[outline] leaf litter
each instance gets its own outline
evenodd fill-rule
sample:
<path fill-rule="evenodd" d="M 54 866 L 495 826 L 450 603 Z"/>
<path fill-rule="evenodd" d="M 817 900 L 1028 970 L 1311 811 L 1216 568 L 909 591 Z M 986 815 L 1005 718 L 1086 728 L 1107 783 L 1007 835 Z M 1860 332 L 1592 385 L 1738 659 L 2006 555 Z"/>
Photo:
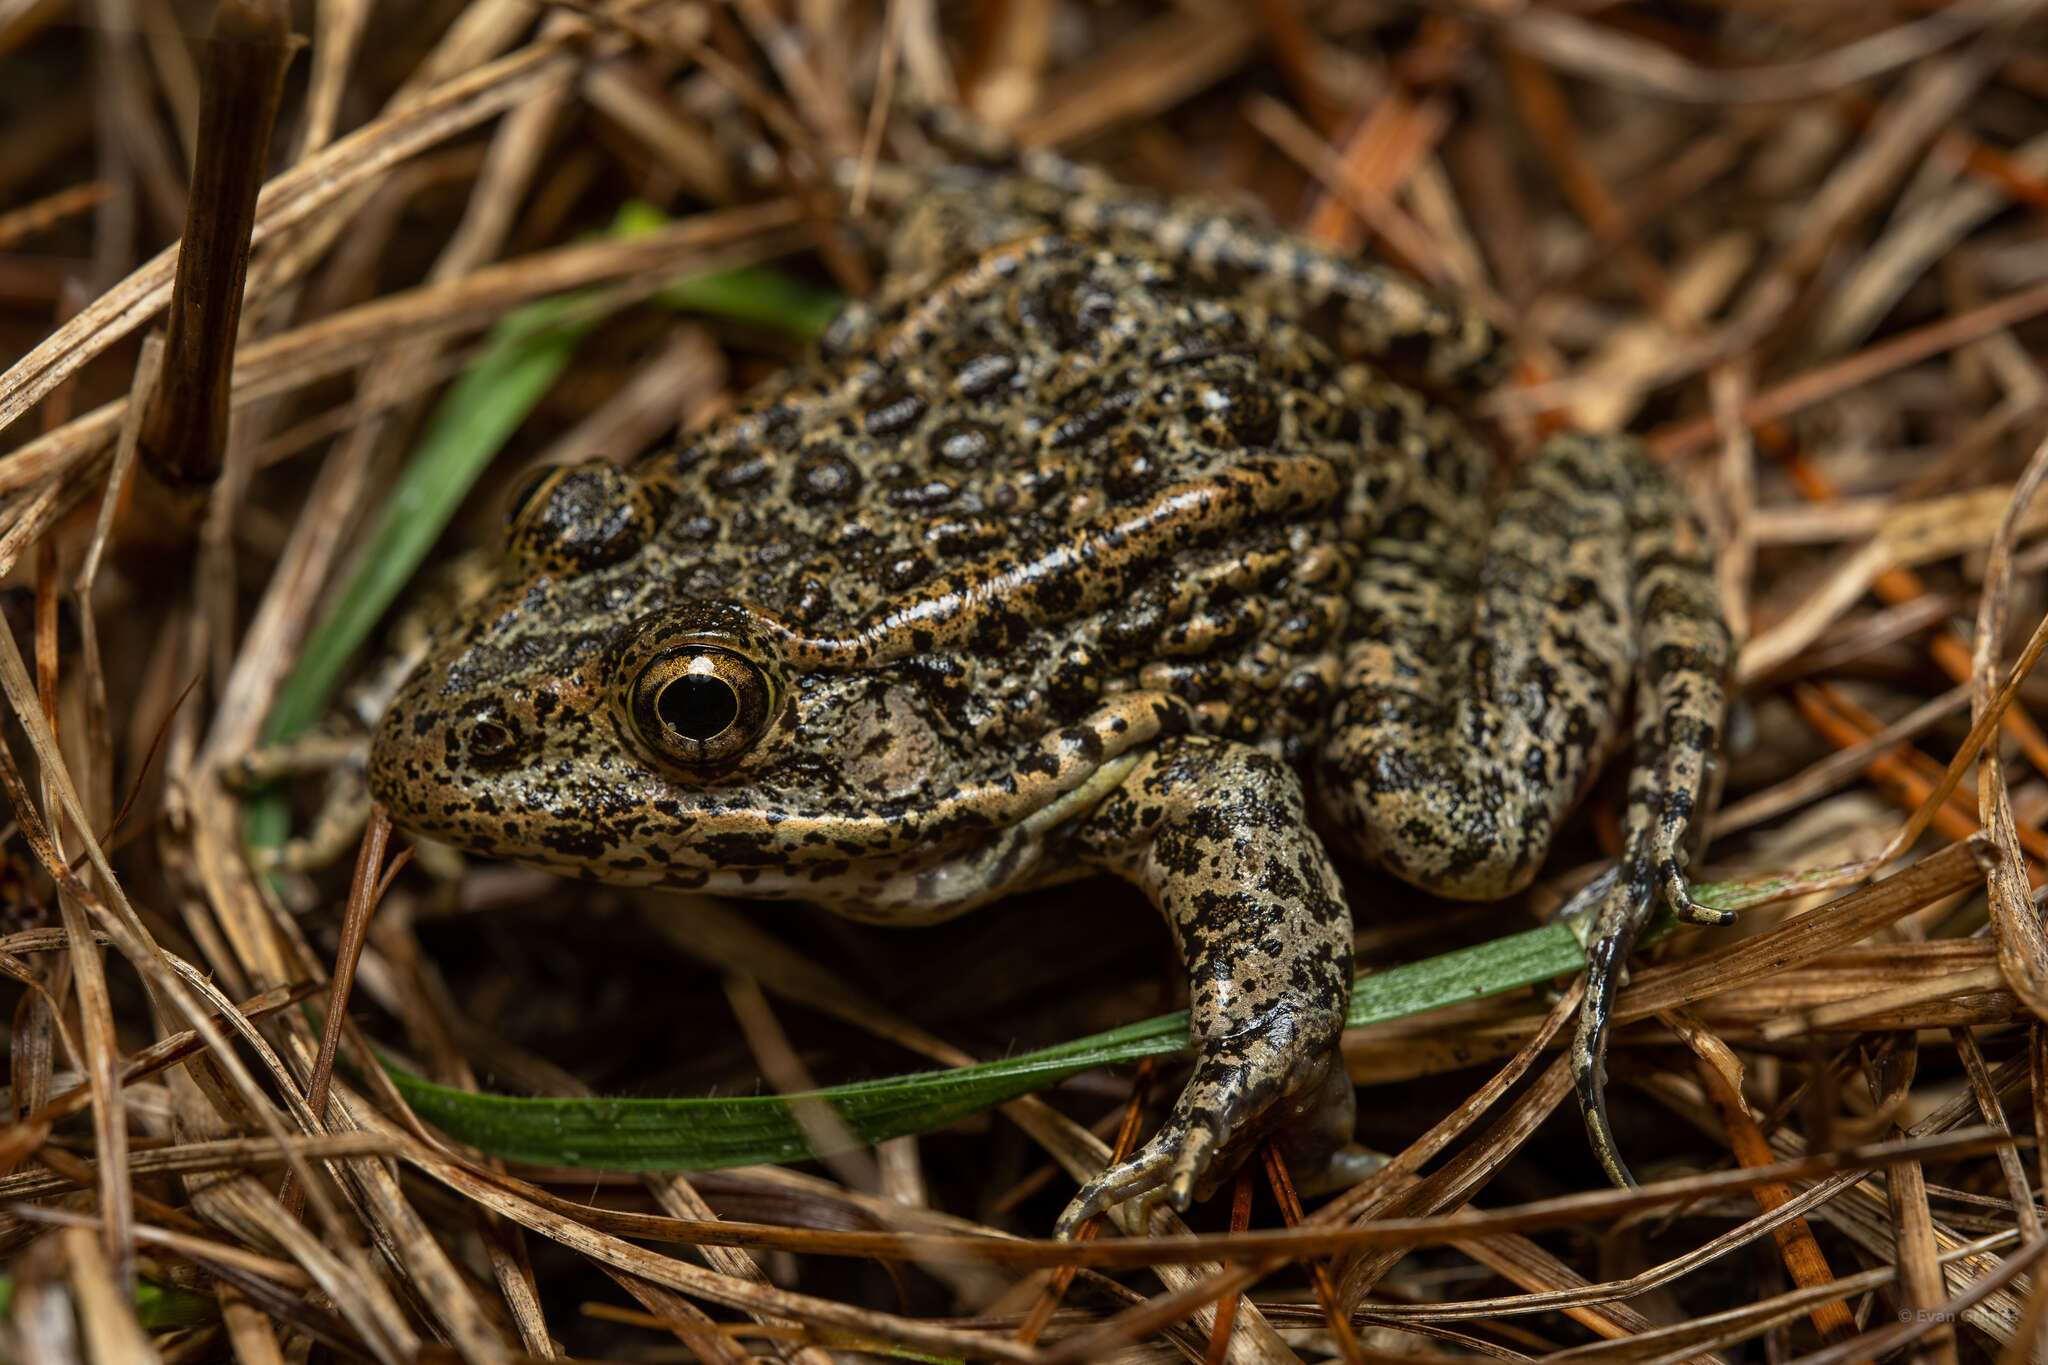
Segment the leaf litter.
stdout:
<path fill-rule="evenodd" d="M 11 986 L 0 1199 L 6 1354 L 33 1361 L 802 1358 L 1295 1360 L 2023 1360 L 2048 1358 L 2039 1134 L 2048 1104 L 2048 931 L 2043 931 L 2048 688 L 2031 670 L 2045 610 L 2048 290 L 2048 51 L 2036 4 L 1469 6 L 1039 0 L 779 6 L 767 0 L 321 7 L 281 101 L 256 215 L 219 479 L 168 487 L 145 440 L 200 109 L 218 60 L 201 6 L 56 3 L 0 10 L 0 569 L 7 577 L 3 970 Z M 1487 409 L 1509 446 L 1563 421 L 1637 430 L 1692 488 L 1722 544 L 1721 577 L 1746 640 L 1723 799 L 1697 870 L 1742 922 L 1659 942 L 1620 997 L 1613 1111 L 1644 1188 L 1604 1188 L 1570 1107 L 1556 1039 L 1576 995 L 1526 987 L 1352 1030 L 1364 1137 L 1393 1160 L 1356 1189 L 1307 1200 L 1258 1169 L 1211 1206 L 1063 1245 L 1042 1238 L 1070 1183 L 1155 1118 L 1173 1063 L 1094 1070 L 848 1164 L 640 1174 L 486 1158 L 418 1120 L 376 1062 L 380 1047 L 444 1088 L 561 1096 L 739 1095 L 1001 1059 L 1171 1011 L 1177 975 L 1136 896 L 1091 882 L 913 935 L 586 887 L 479 864 L 457 886 L 408 871 L 264 880 L 249 869 L 242 802 L 219 774 L 251 746 L 351 581 L 398 470 L 507 319 L 586 290 L 571 355 L 498 424 L 503 447 L 440 546 L 487 542 L 500 476 L 543 451 L 631 459 L 790 360 L 824 290 L 861 290 L 884 218 L 836 189 L 835 164 L 928 160 L 916 106 L 947 105 L 1146 185 L 1252 204 L 1342 249 L 1373 251 L 1473 300 L 1518 341 L 1524 370 Z M 1612 849 L 1615 801 L 1603 788 L 1522 905 L 1456 915 L 1361 869 L 1351 887 L 1366 971 L 1506 939 L 1563 902 Z M 322 1028 L 347 924 L 362 936 L 345 1014 Z M 671 298 L 678 281 L 761 265 L 757 287 Z M 651 233 L 602 235 L 634 198 L 666 217 Z"/>

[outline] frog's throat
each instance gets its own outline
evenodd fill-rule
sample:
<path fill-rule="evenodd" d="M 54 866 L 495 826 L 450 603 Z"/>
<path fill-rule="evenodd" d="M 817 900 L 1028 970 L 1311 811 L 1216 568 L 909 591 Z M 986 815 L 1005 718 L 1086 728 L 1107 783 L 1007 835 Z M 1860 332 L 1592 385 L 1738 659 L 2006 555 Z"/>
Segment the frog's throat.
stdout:
<path fill-rule="evenodd" d="M 1059 825 L 1084 816 L 1121 785 L 1138 760 L 1137 753 L 1126 753 L 1102 763 L 1079 784 L 993 837 L 978 840 L 935 862 L 904 866 L 894 858 L 870 860 L 871 876 L 848 875 L 839 887 L 822 889 L 795 878 L 779 889 L 813 899 L 851 917 L 897 926 L 940 922 L 1049 878 L 1043 864 L 1044 836 Z M 1076 874 L 1076 868 L 1057 868 L 1050 879 L 1059 881 Z M 747 886 L 742 893 L 762 894 L 759 884 Z M 715 873 L 706 886 L 719 890 Z"/>
<path fill-rule="evenodd" d="M 942 578 L 868 625 L 843 636 L 811 636 L 763 614 L 755 618 L 787 662 L 798 670 L 840 671 L 897 662 L 911 655 L 964 647 L 998 617 L 1015 632 L 1046 626 L 1106 606 L 1119 596 L 1130 570 L 1199 539 L 1216 539 L 1249 522 L 1311 515 L 1335 502 L 1341 490 L 1338 470 L 1322 458 L 1273 456 L 1248 459 L 1237 466 L 1170 489 L 1140 508 L 1086 525 L 1029 561 L 990 560 Z"/>

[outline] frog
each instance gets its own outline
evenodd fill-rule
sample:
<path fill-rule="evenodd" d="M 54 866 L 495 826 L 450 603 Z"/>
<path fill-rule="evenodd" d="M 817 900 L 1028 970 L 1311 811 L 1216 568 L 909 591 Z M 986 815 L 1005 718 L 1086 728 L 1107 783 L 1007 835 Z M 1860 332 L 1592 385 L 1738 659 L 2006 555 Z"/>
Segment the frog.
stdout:
<path fill-rule="evenodd" d="M 1104 1209 L 1205 1198 L 1266 1140 L 1309 1182 L 1354 1159 L 1355 1095 L 1339 1049 L 1354 972 L 1351 907 L 1332 850 L 1447 899 L 1500 901 L 1531 883 L 1563 822 L 1616 750 L 1631 745 L 1621 853 L 1580 914 L 1593 980 L 1572 1059 L 1590 1133 L 1617 1180 L 1627 1176 L 1606 1130 L 1601 1060 L 1615 980 L 1636 933 L 1657 906 L 1702 924 L 1721 916 L 1689 895 L 1687 836 L 1718 735 L 1731 650 L 1704 528 L 1678 483 L 1627 437 L 1561 432 L 1509 461 L 1474 412 L 1511 363 L 1497 328 L 1392 268 L 1348 258 L 1233 208 L 1144 191 L 1040 153 L 1001 173 L 965 166 L 930 175 L 887 241 L 881 285 L 831 324 L 813 352 L 708 425 L 630 466 L 597 459 L 538 470 L 510 494 L 502 558 L 488 590 L 444 623 L 376 726 L 367 767 L 371 791 L 400 827 L 464 851 L 600 882 L 811 902 L 875 925 L 929 925 L 1023 891 L 1100 873 L 1134 884 L 1163 915 L 1187 974 L 1192 1072 L 1153 1136 L 1081 1186 L 1057 1225 L 1064 1236 Z"/>

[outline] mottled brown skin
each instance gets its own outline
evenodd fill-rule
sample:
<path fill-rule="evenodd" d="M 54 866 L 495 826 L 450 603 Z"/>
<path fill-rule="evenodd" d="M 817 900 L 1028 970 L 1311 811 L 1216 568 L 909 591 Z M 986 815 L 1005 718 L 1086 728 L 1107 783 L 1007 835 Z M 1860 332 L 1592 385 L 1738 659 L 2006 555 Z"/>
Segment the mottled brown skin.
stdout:
<path fill-rule="evenodd" d="M 485 601 L 454 622 L 387 712 L 372 749 L 372 789 L 403 826 L 462 848 L 599 880 L 809 899 L 878 923 L 934 922 L 1019 889 L 1103 869 L 1140 885 L 1166 915 L 1190 972 L 1195 1073 L 1157 1137 L 1081 1191 L 1061 1225 L 1128 1197 L 1190 1199 L 1275 1133 L 1301 1167 L 1321 1167 L 1350 1136 L 1352 1096 L 1336 1052 L 1352 970 L 1349 910 L 1314 826 L 1419 886 L 1450 896 L 1497 899 L 1525 884 L 1615 735 L 1633 680 L 1640 724 L 1622 876 L 1591 918 L 1610 969 L 1657 896 L 1686 910 L 1681 841 L 1719 713 L 1727 650 L 1699 530 L 1674 486 L 1628 442 L 1560 437 L 1501 482 L 1488 451 L 1447 408 L 1386 377 L 1369 356 L 1443 389 L 1481 387 L 1503 370 L 1492 331 L 1412 285 L 1208 209 L 1147 199 L 1059 163 L 1036 161 L 1033 180 L 942 179 L 898 231 L 885 288 L 836 323 L 821 352 L 709 430 L 631 472 L 598 463 L 557 470 L 517 499 L 501 579 Z"/>

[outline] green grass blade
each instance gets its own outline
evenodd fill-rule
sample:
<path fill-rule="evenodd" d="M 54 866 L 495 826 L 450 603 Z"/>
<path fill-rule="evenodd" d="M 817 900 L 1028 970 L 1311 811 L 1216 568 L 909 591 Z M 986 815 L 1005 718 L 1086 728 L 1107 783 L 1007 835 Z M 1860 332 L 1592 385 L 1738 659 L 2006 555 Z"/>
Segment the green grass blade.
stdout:
<path fill-rule="evenodd" d="M 714 1099 L 544 1099 L 482 1095 L 436 1085 L 386 1060 L 386 1070 L 418 1114 L 447 1133 L 492 1155 L 532 1163 L 634 1170 L 689 1170 L 804 1159 L 818 1155 L 787 1097 L 765 1095 Z M 1178 1052 L 1186 1045 L 1187 1015 L 1158 1017 L 1043 1050 L 975 1066 L 853 1083 L 795 1097 L 795 1103 L 829 1104 L 859 1147 L 892 1137 L 928 1131 L 1096 1067 Z M 1362 978 L 1354 986 L 1346 1025 L 1365 1026 L 1499 993 L 1576 971 L 1583 965 L 1583 951 L 1569 929 L 1550 925 Z"/>
<path fill-rule="evenodd" d="M 1046 1049 L 975 1066 L 865 1081 L 791 1097 L 765 1095 L 714 1099 L 557 1099 L 483 1095 L 436 1085 L 385 1058 L 384 1067 L 418 1114 L 450 1135 L 495 1156 L 532 1163 L 626 1170 L 698 1170 L 805 1159 L 937 1128 L 1091 1069 L 1179 1052 L 1186 1047 L 1186 1013 L 1151 1018 Z M 1401 1019 L 1576 973 L 1585 966 L 1584 949 L 1569 927 L 1557 922 L 1363 977 L 1354 984 L 1345 1025 L 1354 1028 Z M 823 1104 L 836 1113 L 852 1141 L 830 1149 L 815 1148 L 793 1106 Z M 1727 906 L 1748 899 L 1749 883 L 1702 884 L 1692 889 L 1702 903 Z M 1674 931 L 1678 925 L 1666 915 L 1643 935 L 1645 945 Z"/>
<path fill-rule="evenodd" d="M 763 327 L 808 340 L 817 337 L 846 304 L 843 296 L 777 271 L 745 266 L 695 276 L 663 290 L 656 297 L 658 302 L 677 311 L 708 314 Z"/>
<path fill-rule="evenodd" d="M 161 1284 L 143 1277 L 136 1282 L 135 1304 L 137 1324 L 145 1331 L 161 1331 L 193 1326 L 215 1320 L 219 1315 L 218 1304 L 208 1297 L 176 1286 Z M 11 1313 L 14 1282 L 12 1275 L 0 1274 L 0 1319 L 4 1319 Z"/>

